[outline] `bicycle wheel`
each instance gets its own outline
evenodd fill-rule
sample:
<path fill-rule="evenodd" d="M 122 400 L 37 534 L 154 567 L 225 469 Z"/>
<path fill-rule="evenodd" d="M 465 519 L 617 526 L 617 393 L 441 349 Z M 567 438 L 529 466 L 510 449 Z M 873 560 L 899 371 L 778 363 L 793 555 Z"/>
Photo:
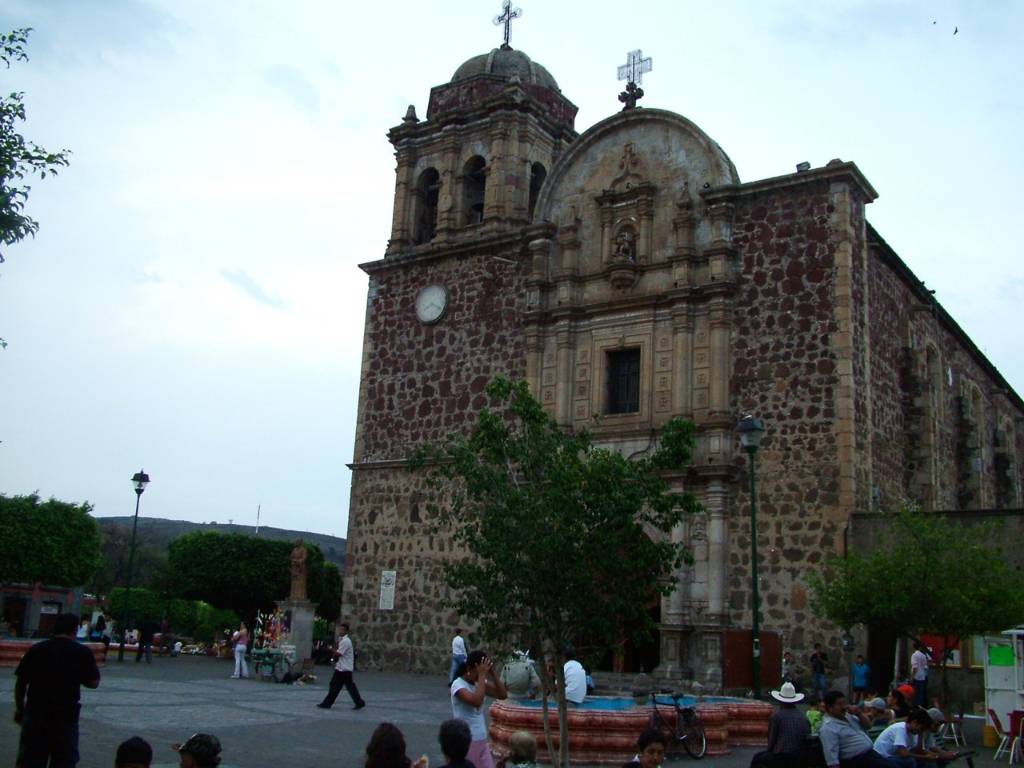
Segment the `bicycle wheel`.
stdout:
<path fill-rule="evenodd" d="M 693 723 L 687 723 L 682 725 L 682 743 L 687 753 L 694 759 L 699 759 L 705 756 L 707 749 L 707 742 L 705 733 L 703 729 L 699 724 Z"/>

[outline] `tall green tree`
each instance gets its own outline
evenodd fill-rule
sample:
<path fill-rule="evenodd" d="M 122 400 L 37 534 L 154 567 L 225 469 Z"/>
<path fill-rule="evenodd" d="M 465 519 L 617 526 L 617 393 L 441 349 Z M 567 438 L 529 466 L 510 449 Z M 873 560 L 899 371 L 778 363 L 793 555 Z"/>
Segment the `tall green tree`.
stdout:
<path fill-rule="evenodd" d="M 4 261 L 5 248 L 38 231 L 39 223 L 23 212 L 31 187 L 24 183 L 27 177 L 55 175 L 59 167 L 68 165 L 68 149 L 51 152 L 28 140 L 19 131 L 19 124 L 25 121 L 26 115 L 23 92 L 16 91 L 0 99 L 0 244 L 0 262 Z M 29 60 L 25 48 L 31 28 L 22 28 L 0 35 L 0 59 L 5 69 L 9 69 L 12 63 Z"/>
<path fill-rule="evenodd" d="M 132 588 L 130 597 L 131 617 L 134 624 L 144 621 L 159 623 L 166 619 L 174 636 L 189 637 L 201 643 L 223 638 L 225 629 L 236 629 L 239 623 L 239 616 L 230 609 L 217 608 L 201 600 L 167 599 L 157 592 L 146 588 Z M 124 616 L 126 590 L 122 587 L 115 587 L 108 596 L 107 611 L 114 617 Z"/>
<path fill-rule="evenodd" d="M 671 529 L 699 505 L 690 494 L 672 491 L 666 477 L 683 471 L 691 459 L 693 425 L 676 419 L 662 429 L 657 449 L 635 461 L 595 445 L 589 432 L 566 433 L 549 417 L 523 383 L 497 377 L 486 389 L 492 407 L 483 409 L 471 434 L 419 450 L 410 461 L 413 470 L 424 472 L 436 495 L 428 507 L 438 529 L 449 532 L 466 555 L 445 567 L 445 578 L 455 595 L 453 606 L 464 616 L 475 620 L 485 640 L 499 644 L 519 643 L 539 648 L 553 661 L 554 679 L 542 663 L 546 689 L 557 689 L 559 751 L 555 756 L 546 697 L 543 703 L 545 732 L 552 764 L 569 766 L 569 754 L 563 669 L 566 648 L 585 640 L 584 652 L 599 653 L 616 648 L 627 639 L 638 641 L 650 637 L 654 626 L 646 608 L 652 599 L 671 592 L 673 573 L 686 554 L 669 536 Z"/>
<path fill-rule="evenodd" d="M 290 555 L 293 543 L 237 534 L 196 531 L 178 538 L 168 546 L 168 570 L 173 576 L 173 583 L 163 588 L 179 596 L 206 601 L 215 607 L 233 610 L 250 623 L 257 612 L 272 610 L 276 601 L 286 599 L 290 591 Z M 307 544 L 307 593 L 312 602 L 319 603 L 324 593 L 325 577 L 324 559 L 319 546 Z"/>
<path fill-rule="evenodd" d="M 1019 546 L 1019 542 L 1003 541 L 993 526 L 980 524 L 966 525 L 913 508 L 904 508 L 893 514 L 878 546 L 870 552 L 850 552 L 844 557 L 830 557 L 823 572 L 808 577 L 812 588 L 812 605 L 819 614 L 847 630 L 859 624 L 885 624 L 904 637 L 917 640 L 923 633 L 942 636 L 945 649 L 955 648 L 967 637 L 1024 623 L 1024 574 L 1012 569 L 1000 546 Z M 947 653 L 941 659 L 944 704 L 949 698 L 946 670 Z"/>
<path fill-rule="evenodd" d="M 88 591 L 100 596 L 108 595 L 114 587 L 122 586 L 126 583 L 131 533 L 131 528 L 120 525 L 107 525 L 100 527 L 101 564 L 93 578 L 87 586 Z M 152 587 L 159 590 L 167 561 L 166 550 L 147 540 L 144 534 L 140 533 L 137 540 L 133 563 L 132 584 Z"/>
<path fill-rule="evenodd" d="M 0 575 L 0 582 L 36 582 L 69 587 L 80 586 L 91 580 L 100 563 L 100 538 L 98 525 L 90 515 L 91 507 L 87 502 L 76 504 L 60 501 L 52 498 L 44 502 L 35 494 L 8 497 L 0 493 Z"/>
<path fill-rule="evenodd" d="M 323 583 L 319 596 L 317 611 L 317 615 L 328 622 L 335 622 L 340 616 L 342 592 L 342 576 L 337 566 L 333 563 L 325 562 L 323 570 Z"/>

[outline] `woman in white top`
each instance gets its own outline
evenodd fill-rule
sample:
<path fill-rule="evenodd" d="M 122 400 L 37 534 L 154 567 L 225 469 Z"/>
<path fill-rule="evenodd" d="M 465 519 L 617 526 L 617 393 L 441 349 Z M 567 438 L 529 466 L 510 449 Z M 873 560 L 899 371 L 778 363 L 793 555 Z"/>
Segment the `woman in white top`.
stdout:
<path fill-rule="evenodd" d="M 483 651 L 475 650 L 468 655 L 466 662 L 460 665 L 450 689 L 453 717 L 465 721 L 469 724 L 472 740 L 467 759 L 478 768 L 494 768 L 494 764 L 487 740 L 487 730 L 483 708 L 485 695 L 499 700 L 507 698 L 507 691 L 505 685 L 493 671 L 493 662 Z"/>
<path fill-rule="evenodd" d="M 235 670 L 232 676 L 233 679 L 249 677 L 248 668 L 245 658 L 249 638 L 247 627 L 243 621 L 238 630 L 233 634 L 232 639 L 234 643 Z"/>

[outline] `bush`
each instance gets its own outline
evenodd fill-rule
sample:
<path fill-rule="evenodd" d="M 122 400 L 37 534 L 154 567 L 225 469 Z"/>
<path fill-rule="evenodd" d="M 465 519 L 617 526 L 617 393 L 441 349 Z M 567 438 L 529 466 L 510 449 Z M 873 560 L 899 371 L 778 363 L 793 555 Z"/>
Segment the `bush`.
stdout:
<path fill-rule="evenodd" d="M 233 610 L 219 609 L 205 602 L 175 598 L 168 600 L 145 588 L 132 588 L 129 602 L 130 614 L 129 622 L 133 624 L 146 620 L 158 623 L 167 618 L 172 634 L 190 637 L 199 642 L 208 642 L 222 637 L 225 629 L 236 630 L 241 620 Z M 107 601 L 107 612 L 118 622 L 123 621 L 125 602 L 125 588 L 114 588 Z"/>

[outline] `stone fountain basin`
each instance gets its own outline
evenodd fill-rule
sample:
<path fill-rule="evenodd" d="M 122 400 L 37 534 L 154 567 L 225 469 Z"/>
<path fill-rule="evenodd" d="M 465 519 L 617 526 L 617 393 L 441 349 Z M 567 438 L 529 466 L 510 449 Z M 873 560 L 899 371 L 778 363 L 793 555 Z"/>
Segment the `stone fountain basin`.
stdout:
<path fill-rule="evenodd" d="M 652 707 L 649 702 L 639 705 L 630 697 L 592 696 L 579 705 L 570 705 L 568 713 L 569 747 L 573 762 L 622 765 L 636 755 L 636 739 L 649 723 Z M 707 734 L 707 755 L 712 756 L 729 754 L 731 746 L 765 746 L 767 741 L 768 725 L 773 709 L 769 703 L 734 697 L 714 696 L 688 697 L 680 699 L 680 705 L 696 708 Z M 543 712 L 540 700 L 509 699 L 493 702 L 490 709 L 490 734 L 494 753 L 499 756 L 507 755 L 509 739 L 515 731 L 524 730 L 533 734 L 538 742 L 538 760 L 547 760 L 543 731 Z M 657 697 L 662 719 L 674 727 L 675 713 L 670 697 Z M 556 747 L 558 742 L 557 709 L 554 702 L 549 702 L 550 724 Z"/>

